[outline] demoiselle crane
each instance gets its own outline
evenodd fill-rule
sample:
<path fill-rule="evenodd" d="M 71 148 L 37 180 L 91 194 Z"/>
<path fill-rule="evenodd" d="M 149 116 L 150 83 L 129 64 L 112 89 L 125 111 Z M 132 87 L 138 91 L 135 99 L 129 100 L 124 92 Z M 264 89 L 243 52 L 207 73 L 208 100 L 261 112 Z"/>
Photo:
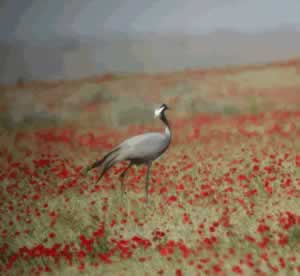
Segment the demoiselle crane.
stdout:
<path fill-rule="evenodd" d="M 101 159 L 92 164 L 86 168 L 85 172 L 87 172 L 102 165 L 103 168 L 101 174 L 96 182 L 100 181 L 103 176 L 112 166 L 121 161 L 129 161 L 128 167 L 120 174 L 122 195 L 124 192 L 124 177 L 132 165 L 147 165 L 146 183 L 145 186 L 146 201 L 148 201 L 148 191 L 150 171 L 152 163 L 155 160 L 165 152 L 169 146 L 171 141 L 171 129 L 165 114 L 165 111 L 169 109 L 166 104 L 161 104 L 154 112 L 155 118 L 159 117 L 166 127 L 164 132 L 150 132 L 132 137 L 124 141 L 114 148 Z"/>

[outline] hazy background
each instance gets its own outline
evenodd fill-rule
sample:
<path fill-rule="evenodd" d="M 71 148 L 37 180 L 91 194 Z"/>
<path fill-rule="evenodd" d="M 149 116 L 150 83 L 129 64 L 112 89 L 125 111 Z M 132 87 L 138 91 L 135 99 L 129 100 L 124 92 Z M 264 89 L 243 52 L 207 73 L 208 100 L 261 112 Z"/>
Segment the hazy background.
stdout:
<path fill-rule="evenodd" d="M 94 0 L 54 0 L 50 1 L 30 0 L 0 0 L 0 82 L 5 83 L 14 82 L 21 77 L 26 80 L 37 79 L 72 79 L 105 72 L 145 72 L 170 71 L 196 67 L 220 66 L 232 64 L 260 63 L 300 56 L 300 0 L 192 0 L 188 1 L 174 0 L 153 1 L 139 0 L 112 0 L 108 1 Z"/>

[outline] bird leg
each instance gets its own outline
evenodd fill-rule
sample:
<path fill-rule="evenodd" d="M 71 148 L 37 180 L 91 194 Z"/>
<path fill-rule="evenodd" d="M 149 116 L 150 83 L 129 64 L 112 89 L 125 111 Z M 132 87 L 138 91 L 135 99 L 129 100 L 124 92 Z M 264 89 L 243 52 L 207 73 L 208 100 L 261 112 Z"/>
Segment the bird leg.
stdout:
<path fill-rule="evenodd" d="M 148 163 L 147 166 L 147 170 L 146 181 L 145 190 L 146 198 L 146 202 L 148 202 L 148 193 L 149 179 L 150 171 L 152 163 Z"/>
<path fill-rule="evenodd" d="M 122 172 L 120 176 L 121 184 L 121 191 L 123 197 L 124 194 L 124 179 L 127 172 L 133 164 L 131 163 L 133 162 L 130 162 L 127 168 Z"/>

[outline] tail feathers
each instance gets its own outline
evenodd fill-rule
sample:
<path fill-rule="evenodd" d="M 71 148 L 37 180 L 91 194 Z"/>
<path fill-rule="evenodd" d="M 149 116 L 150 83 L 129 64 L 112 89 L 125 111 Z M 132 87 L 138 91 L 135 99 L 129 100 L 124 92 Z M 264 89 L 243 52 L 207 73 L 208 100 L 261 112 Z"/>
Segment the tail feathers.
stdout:
<path fill-rule="evenodd" d="M 95 168 L 99 166 L 101 166 L 101 165 L 105 160 L 105 158 L 101 158 L 103 159 L 97 161 L 90 165 L 85 168 L 85 173 L 86 173 Z"/>
<path fill-rule="evenodd" d="M 88 166 L 83 170 L 83 174 L 86 174 L 91 170 L 102 165 L 102 164 L 104 165 L 104 169 L 103 169 L 104 171 L 108 164 L 110 165 L 111 161 L 114 161 L 117 156 L 118 155 L 116 155 L 120 148 L 116 148 L 107 154 L 101 159 Z"/>
<path fill-rule="evenodd" d="M 113 156 L 115 157 L 110 158 L 110 160 L 107 160 L 104 165 L 103 169 L 99 178 L 97 179 L 96 183 L 98 183 L 106 172 L 115 164 L 119 161 L 117 161 L 115 160 L 117 156 Z"/>

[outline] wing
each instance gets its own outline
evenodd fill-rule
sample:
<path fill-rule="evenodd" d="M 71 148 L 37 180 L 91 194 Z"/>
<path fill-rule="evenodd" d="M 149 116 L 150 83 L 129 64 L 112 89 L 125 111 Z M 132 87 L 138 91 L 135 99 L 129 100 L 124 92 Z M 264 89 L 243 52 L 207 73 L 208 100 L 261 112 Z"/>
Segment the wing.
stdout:
<path fill-rule="evenodd" d="M 124 141 L 120 146 L 124 155 L 123 157 L 127 159 L 155 160 L 161 153 L 165 151 L 169 144 L 169 139 L 165 135 L 161 133 L 157 133 L 153 132 L 154 133 L 148 133 L 132 137 Z"/>

